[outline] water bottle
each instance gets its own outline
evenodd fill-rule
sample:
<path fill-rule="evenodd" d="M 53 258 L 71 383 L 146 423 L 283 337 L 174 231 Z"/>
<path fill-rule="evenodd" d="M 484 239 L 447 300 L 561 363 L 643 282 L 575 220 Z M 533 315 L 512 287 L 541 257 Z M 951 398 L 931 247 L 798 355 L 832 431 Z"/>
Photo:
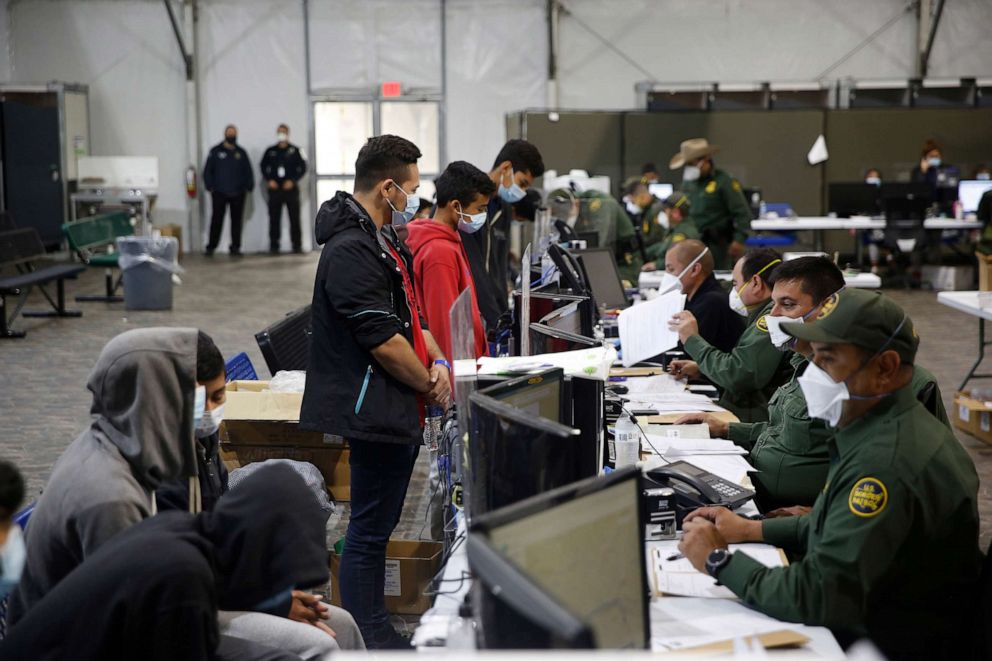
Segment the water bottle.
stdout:
<path fill-rule="evenodd" d="M 424 429 L 423 433 L 424 443 L 428 450 L 432 452 L 437 452 L 439 447 L 442 434 L 442 427 L 444 416 L 444 411 L 439 406 L 431 405 L 426 407 Z"/>
<path fill-rule="evenodd" d="M 462 603 L 459 608 L 459 612 L 458 617 L 452 619 L 449 623 L 447 640 L 445 645 L 446 649 L 463 649 L 461 650 L 474 649 L 477 647 L 475 622 L 472 617 L 471 606 L 467 603 Z"/>
<path fill-rule="evenodd" d="M 767 215 L 767 207 L 766 202 L 762 199 L 759 205 L 759 219 L 765 219 Z"/>
<path fill-rule="evenodd" d="M 640 459 L 640 432 L 628 413 L 625 410 L 615 424 L 615 466 L 618 470 L 623 467 L 635 465 Z"/>

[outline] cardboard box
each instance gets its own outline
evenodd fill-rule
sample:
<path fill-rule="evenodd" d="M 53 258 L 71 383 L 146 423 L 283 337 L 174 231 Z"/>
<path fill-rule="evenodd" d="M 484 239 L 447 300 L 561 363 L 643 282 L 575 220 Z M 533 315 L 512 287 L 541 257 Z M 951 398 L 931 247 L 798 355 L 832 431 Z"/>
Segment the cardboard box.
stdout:
<path fill-rule="evenodd" d="M 281 446 L 239 445 L 223 444 L 221 450 L 221 456 L 229 470 L 252 463 L 272 459 L 288 459 L 310 463 L 316 466 L 323 476 L 329 493 L 335 501 L 350 501 L 350 470 L 349 461 L 350 451 L 345 448 L 312 448 L 306 447 L 298 448 Z"/>
<path fill-rule="evenodd" d="M 976 252 L 975 256 L 977 260 L 979 269 L 979 291 L 992 291 L 992 255 Z"/>
<path fill-rule="evenodd" d="M 225 418 L 220 431 L 221 442 L 236 445 L 254 445 L 322 448 L 320 447 L 343 447 L 342 439 L 318 432 L 301 430 L 298 425 L 303 393 L 275 392 L 269 391 L 269 381 L 233 381 L 227 384 L 227 397 L 225 407 Z"/>
<path fill-rule="evenodd" d="M 415 615 L 423 614 L 433 605 L 434 597 L 425 593 L 430 587 L 431 581 L 440 568 L 443 546 L 440 542 L 401 540 L 391 540 L 387 546 L 387 552 L 385 582 L 385 606 L 389 613 Z M 339 582 L 339 574 L 341 555 L 337 553 L 332 553 L 330 562 L 331 580 L 331 604 L 341 607 L 341 598 Z"/>
<path fill-rule="evenodd" d="M 955 410 L 951 412 L 954 426 L 963 431 L 986 443 L 992 444 L 992 402 L 986 402 L 974 399 L 963 392 L 958 392 L 954 398 Z"/>
<path fill-rule="evenodd" d="M 973 289 L 974 271 L 971 266 L 953 266 L 923 265 L 922 270 L 922 280 L 929 283 L 935 291 L 960 291 Z"/>
<path fill-rule="evenodd" d="M 178 245 L 177 259 L 181 261 L 183 254 L 182 226 L 176 224 L 168 224 L 164 225 L 157 225 L 152 229 L 159 231 L 160 235 L 164 237 L 176 237 Z"/>

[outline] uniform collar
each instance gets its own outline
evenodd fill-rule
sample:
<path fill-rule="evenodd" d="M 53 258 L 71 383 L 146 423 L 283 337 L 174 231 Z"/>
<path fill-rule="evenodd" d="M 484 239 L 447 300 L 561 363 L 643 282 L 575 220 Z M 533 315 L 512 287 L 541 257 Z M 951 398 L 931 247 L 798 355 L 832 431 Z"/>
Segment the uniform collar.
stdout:
<path fill-rule="evenodd" d="M 833 440 L 840 455 L 845 455 L 871 442 L 872 437 L 877 435 L 879 424 L 900 415 L 914 406 L 917 402 L 911 383 L 886 397 L 863 416 L 844 429 L 837 430 Z"/>
<path fill-rule="evenodd" d="M 764 305 L 757 305 L 749 311 L 747 319 L 748 325 L 754 324 L 760 317 L 768 314 L 773 306 L 773 302 L 770 298 Z"/>

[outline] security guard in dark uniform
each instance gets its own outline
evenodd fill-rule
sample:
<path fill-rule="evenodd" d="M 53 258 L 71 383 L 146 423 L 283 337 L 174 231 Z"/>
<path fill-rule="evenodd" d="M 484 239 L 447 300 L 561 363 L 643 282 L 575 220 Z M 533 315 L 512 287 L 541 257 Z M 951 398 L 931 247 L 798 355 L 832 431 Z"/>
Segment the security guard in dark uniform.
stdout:
<path fill-rule="evenodd" d="M 230 239 L 230 257 L 240 257 L 241 250 L 242 223 L 246 194 L 250 194 L 254 187 L 254 178 L 247 152 L 237 144 L 237 128 L 233 125 L 228 125 L 225 129 L 225 140 L 210 150 L 204 167 L 203 174 L 205 189 L 212 195 L 212 213 L 208 244 L 205 250 L 205 256 L 212 256 L 220 240 L 226 208 L 230 206 L 231 224 Z"/>
<path fill-rule="evenodd" d="M 919 340 L 912 322 L 900 307 L 880 293 L 847 288 L 823 305 L 814 323 L 782 323 L 783 331 L 812 345 L 815 357 L 800 380 L 810 414 L 825 420 L 835 431 L 828 444 L 831 463 L 826 483 L 809 515 L 751 521 L 722 508 L 703 508 L 687 515 L 680 549 L 697 569 L 708 572 L 753 608 L 778 619 L 829 627 L 843 646 L 867 636 L 888 659 L 968 659 L 974 635 L 969 616 L 975 609 L 981 557 L 978 547 L 977 477 L 974 464 L 950 430 L 929 413 L 916 398 L 910 383 Z M 787 567 L 770 568 L 741 553 L 728 552 L 727 543 L 763 541 L 803 555 Z"/>
<path fill-rule="evenodd" d="M 648 271 L 656 270 L 659 262 L 663 265 L 665 253 L 676 243 L 689 239 L 698 240 L 702 237 L 694 222 L 689 217 L 691 206 L 687 195 L 680 191 L 676 191 L 661 203 L 661 210 L 666 216 L 668 226 L 660 240 L 652 244 L 646 251 L 648 262 L 641 269 Z"/>
<path fill-rule="evenodd" d="M 760 249 L 752 252 L 740 259 L 734 269 L 734 288 L 730 297 L 737 300 L 731 306 L 738 314 L 747 315 L 747 327 L 731 352 L 721 351 L 699 336 L 697 321 L 692 313 L 683 311 L 673 318 L 669 328 L 678 332 L 685 350 L 693 360 L 675 360 L 670 363 L 670 369 L 675 376 L 692 378 L 702 376 L 723 390 L 718 404 L 734 413 L 742 422 L 758 422 L 768 420 L 768 401 L 777 389 L 787 381 L 792 371 L 786 354 L 780 351 L 771 343 L 765 317 L 773 307 L 769 278 L 775 267 L 781 263 L 781 256 L 772 249 Z"/>
<path fill-rule="evenodd" d="M 280 251 L 282 206 L 286 206 L 289 216 L 291 244 L 294 253 L 302 253 L 300 217 L 300 199 L 298 183 L 307 171 L 307 164 L 301 149 L 289 142 L 289 127 L 285 124 L 280 124 L 277 130 L 277 143 L 267 149 L 260 165 L 263 177 L 267 180 L 268 194 L 270 253 L 276 254 Z"/>
<path fill-rule="evenodd" d="M 757 493 L 755 499 L 760 511 L 765 513 L 782 508 L 811 507 L 825 484 L 830 464 L 828 442 L 834 432 L 824 421 L 809 416 L 798 379 L 806 370 L 812 351 L 807 342 L 798 342 L 783 332 L 777 324 L 793 319 L 806 321 L 815 318 L 822 304 L 845 286 L 841 270 L 831 260 L 821 257 L 803 257 L 788 261 L 776 268 L 772 277 L 774 306 L 766 320 L 770 327 L 770 340 L 781 350 L 791 350 L 790 365 L 792 372 L 790 379 L 774 393 L 769 402 L 769 421 L 754 423 L 728 423 L 708 414 L 689 414 L 678 420 L 678 424 L 707 422 L 712 437 L 728 439 L 749 452 L 747 458 L 757 471 L 750 477 Z M 911 389 L 932 414 L 946 426 L 950 427 L 934 376 L 922 367 L 915 365 Z"/>
<path fill-rule="evenodd" d="M 683 167 L 684 190 L 691 203 L 691 218 L 701 233 L 703 242 L 707 244 L 713 253 L 718 269 L 728 269 L 745 251 L 744 243 L 750 234 L 752 214 L 738 181 L 722 170 L 716 169 L 712 157 L 718 149 L 700 137 L 681 142 L 680 152 L 672 157 L 669 166 L 673 170 Z"/>

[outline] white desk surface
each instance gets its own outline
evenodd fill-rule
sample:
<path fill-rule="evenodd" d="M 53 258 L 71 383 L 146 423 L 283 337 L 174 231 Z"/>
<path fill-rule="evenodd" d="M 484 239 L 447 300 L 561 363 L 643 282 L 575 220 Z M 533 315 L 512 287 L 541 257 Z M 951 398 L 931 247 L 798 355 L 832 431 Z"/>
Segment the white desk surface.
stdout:
<path fill-rule="evenodd" d="M 790 231 L 813 230 L 835 230 L 854 229 L 858 230 L 885 229 L 886 224 L 884 219 L 877 219 L 865 217 L 847 218 L 815 217 L 800 217 L 793 219 L 788 218 L 751 220 L 751 229 L 757 231 Z M 982 229 L 982 223 L 976 220 L 959 220 L 951 218 L 932 218 L 924 221 L 924 228 L 934 230 L 969 229 Z"/>
<path fill-rule="evenodd" d="M 992 320 L 992 309 L 984 309 L 979 306 L 978 297 L 979 291 L 946 291 L 937 293 L 937 302 L 942 304 L 968 314 L 988 320 Z"/>

